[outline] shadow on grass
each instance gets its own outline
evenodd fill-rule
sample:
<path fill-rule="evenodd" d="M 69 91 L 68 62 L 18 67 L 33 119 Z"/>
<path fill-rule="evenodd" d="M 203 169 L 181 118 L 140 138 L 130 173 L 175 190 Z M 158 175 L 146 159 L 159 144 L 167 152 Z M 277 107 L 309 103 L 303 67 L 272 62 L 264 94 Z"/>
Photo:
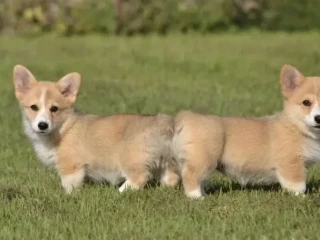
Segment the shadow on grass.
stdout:
<path fill-rule="evenodd" d="M 207 194 L 213 194 L 219 192 L 225 193 L 235 191 L 243 191 L 243 190 L 251 192 L 254 191 L 274 192 L 278 192 L 282 190 L 280 184 L 262 185 L 264 184 L 252 184 L 242 185 L 238 183 L 233 182 L 230 184 L 226 184 L 222 185 L 209 183 L 204 189 Z M 320 181 L 314 181 L 307 183 L 307 189 L 306 193 L 309 194 L 313 194 L 317 192 L 319 192 L 320 186 Z"/>
<path fill-rule="evenodd" d="M 0 190 L 0 195 L 3 200 L 6 200 L 11 201 L 17 198 L 25 198 L 26 196 L 26 194 L 18 187 L 1 187 Z"/>
<path fill-rule="evenodd" d="M 254 185 L 252 184 L 242 185 L 238 183 L 233 182 L 229 184 L 220 185 L 214 184 L 208 184 L 204 189 L 207 194 L 213 194 L 219 192 L 226 193 L 234 191 L 244 191 L 242 190 L 249 191 L 263 191 L 267 192 L 274 191 L 279 191 L 281 188 L 279 184 L 265 185 Z"/>
<path fill-rule="evenodd" d="M 235 191 L 248 191 L 250 192 L 255 191 L 274 192 L 278 192 L 282 190 L 280 184 L 262 185 L 264 184 L 252 184 L 242 185 L 238 183 L 234 182 L 230 183 L 231 184 L 226 183 L 220 184 L 210 182 L 204 188 L 206 193 L 210 195 L 219 192 L 225 193 Z M 311 181 L 307 183 L 307 189 L 306 193 L 308 194 L 312 194 L 320 191 L 320 180 L 318 181 Z M 98 182 L 88 179 L 86 179 L 85 184 L 90 185 L 95 185 L 97 184 L 109 187 L 113 185 L 107 182 Z M 145 189 L 150 189 L 155 188 L 160 186 L 160 183 L 154 180 L 150 180 L 145 187 Z M 124 182 L 124 181 L 114 187 L 118 187 L 117 188 L 121 186 Z M 178 189 L 183 189 L 181 182 L 178 187 Z"/>
<path fill-rule="evenodd" d="M 84 182 L 85 185 L 93 186 L 94 185 L 100 185 L 108 187 L 113 187 L 114 185 L 106 181 L 98 182 L 93 180 L 89 178 L 86 178 Z M 154 180 L 149 180 L 145 187 L 147 189 L 158 187 L 160 186 L 160 183 Z M 121 181 L 119 184 L 115 185 L 116 188 L 118 188 L 126 181 Z"/>
<path fill-rule="evenodd" d="M 316 181 L 312 181 L 308 183 L 307 184 L 307 193 L 312 193 L 319 192 L 320 190 L 320 180 Z"/>
<path fill-rule="evenodd" d="M 245 186 L 234 182 L 231 183 L 215 184 L 211 182 L 205 186 L 205 191 L 207 195 L 215 194 L 220 192 L 225 193 L 236 191 L 244 191 L 251 192 L 255 191 L 272 192 L 278 192 L 282 190 L 279 184 L 265 185 L 257 185 L 249 184 Z M 17 198 L 26 198 L 27 193 L 18 187 L 0 187 L 0 199 L 11 201 Z M 307 183 L 307 189 L 306 194 L 314 194 L 319 193 L 320 189 L 320 179 L 315 181 L 311 181 Z M 112 187 L 113 185 L 107 182 L 97 182 L 86 178 L 85 184 L 90 186 L 93 185 L 102 185 L 108 187 Z M 145 188 L 148 189 L 159 187 L 161 185 L 157 181 L 151 180 L 147 183 Z M 176 189 L 184 190 L 181 184 L 178 184 L 180 185 Z M 124 183 L 122 182 L 115 187 L 119 187 Z"/>

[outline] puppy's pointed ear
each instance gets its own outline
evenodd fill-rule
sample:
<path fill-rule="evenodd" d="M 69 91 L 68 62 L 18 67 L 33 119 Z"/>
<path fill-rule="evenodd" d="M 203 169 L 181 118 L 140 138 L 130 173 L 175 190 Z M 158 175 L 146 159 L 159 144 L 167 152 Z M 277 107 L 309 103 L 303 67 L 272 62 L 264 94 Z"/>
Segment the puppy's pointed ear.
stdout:
<path fill-rule="evenodd" d="M 75 72 L 73 73 L 68 74 L 59 80 L 57 84 L 58 86 L 58 88 L 62 95 L 68 99 L 71 103 L 75 102 L 80 86 L 81 80 L 81 75 L 78 73 Z"/>
<path fill-rule="evenodd" d="M 294 67 L 290 65 L 284 64 L 281 70 L 280 77 L 280 82 L 282 93 L 282 95 L 286 98 L 290 97 L 292 93 L 296 91 L 306 80 L 306 78 Z"/>
<path fill-rule="evenodd" d="M 13 78 L 15 90 L 15 94 L 17 98 L 21 97 L 24 94 L 28 92 L 31 88 L 33 84 L 37 82 L 33 74 L 25 67 L 21 65 L 16 65 L 13 70 Z"/>

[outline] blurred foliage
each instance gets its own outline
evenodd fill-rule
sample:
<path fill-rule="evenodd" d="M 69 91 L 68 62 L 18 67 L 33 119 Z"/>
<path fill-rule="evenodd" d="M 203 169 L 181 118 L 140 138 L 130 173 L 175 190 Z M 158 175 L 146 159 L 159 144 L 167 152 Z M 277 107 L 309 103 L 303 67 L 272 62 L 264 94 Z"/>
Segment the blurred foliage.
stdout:
<path fill-rule="evenodd" d="M 110 1 L 94 0 L 2 0 L 0 3 L 0 28 L 4 31 L 10 31 L 34 34 L 40 33 L 48 31 L 53 31 L 59 34 L 65 35 L 76 34 L 83 34 L 93 32 L 108 32 L 113 23 L 113 6 Z"/>
<path fill-rule="evenodd" d="M 48 31 L 52 31 L 60 35 L 85 34 L 91 32 L 129 35 L 138 33 L 143 34 L 154 32 L 162 34 L 172 31 L 184 32 L 195 31 L 203 33 L 248 28 L 260 28 L 266 30 L 285 30 L 290 31 L 320 29 L 320 15 L 316 14 L 320 6 L 320 0 L 191 0 L 84 0 L 0 0 L 0 31 L 33 34 L 40 34 Z"/>
<path fill-rule="evenodd" d="M 264 11 L 263 28 L 269 30 L 276 30 L 299 31 L 306 31 L 314 29 L 320 29 L 320 16 L 318 12 L 320 7 L 320 1 L 318 0 L 268 0 L 268 8 Z"/>

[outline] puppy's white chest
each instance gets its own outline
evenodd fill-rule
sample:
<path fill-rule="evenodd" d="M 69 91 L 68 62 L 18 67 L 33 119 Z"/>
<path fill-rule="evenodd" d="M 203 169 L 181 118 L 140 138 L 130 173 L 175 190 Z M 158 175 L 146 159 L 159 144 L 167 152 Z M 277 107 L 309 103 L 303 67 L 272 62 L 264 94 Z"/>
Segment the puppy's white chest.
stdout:
<path fill-rule="evenodd" d="M 316 162 L 320 162 L 320 141 L 315 140 L 311 139 L 309 139 L 306 141 L 303 151 L 304 149 L 304 155 L 306 162 L 307 166 L 308 165 L 312 164 Z"/>
<path fill-rule="evenodd" d="M 56 155 L 57 151 L 56 148 L 49 143 L 35 142 L 37 143 L 33 143 L 35 151 L 40 160 L 47 166 L 54 166 L 56 163 Z"/>
<path fill-rule="evenodd" d="M 57 150 L 54 144 L 50 141 L 50 137 L 48 136 L 42 136 L 36 133 L 34 133 L 29 123 L 25 120 L 24 123 L 24 129 L 26 134 L 29 138 L 38 157 L 42 162 L 44 165 L 52 167 L 56 164 L 56 158 Z"/>

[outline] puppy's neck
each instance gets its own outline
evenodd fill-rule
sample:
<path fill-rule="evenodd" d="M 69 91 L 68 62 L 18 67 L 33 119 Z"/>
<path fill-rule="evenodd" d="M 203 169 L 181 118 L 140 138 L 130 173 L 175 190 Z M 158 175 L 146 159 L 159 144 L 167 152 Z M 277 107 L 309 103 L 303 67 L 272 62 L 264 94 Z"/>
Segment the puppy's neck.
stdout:
<path fill-rule="evenodd" d="M 60 140 L 68 131 L 73 126 L 77 119 L 77 115 L 79 115 L 73 111 L 67 118 L 56 132 L 57 132 L 56 134 L 58 135 L 59 139 Z"/>

